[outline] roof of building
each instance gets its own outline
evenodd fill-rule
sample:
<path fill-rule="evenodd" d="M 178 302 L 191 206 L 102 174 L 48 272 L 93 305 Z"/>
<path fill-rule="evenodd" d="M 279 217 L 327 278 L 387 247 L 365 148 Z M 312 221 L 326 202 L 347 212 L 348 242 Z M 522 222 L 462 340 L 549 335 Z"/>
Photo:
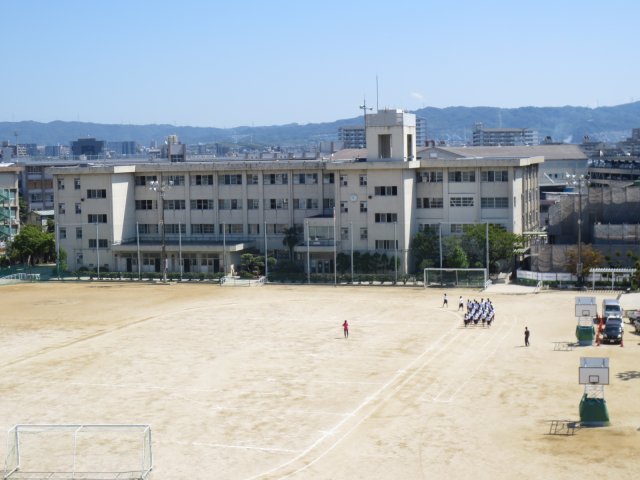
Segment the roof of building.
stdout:
<path fill-rule="evenodd" d="M 578 145 L 572 144 L 555 144 L 553 145 L 513 146 L 488 147 L 484 146 L 476 147 L 450 147 L 446 146 L 428 147 L 419 150 L 419 153 L 434 148 L 442 150 L 464 157 L 522 157 L 543 156 L 545 161 L 552 160 L 586 160 L 588 158 Z"/>
<path fill-rule="evenodd" d="M 352 160 L 358 158 L 367 158 L 367 148 L 353 148 L 351 149 L 343 149 L 338 151 L 333 154 L 333 160 Z"/>

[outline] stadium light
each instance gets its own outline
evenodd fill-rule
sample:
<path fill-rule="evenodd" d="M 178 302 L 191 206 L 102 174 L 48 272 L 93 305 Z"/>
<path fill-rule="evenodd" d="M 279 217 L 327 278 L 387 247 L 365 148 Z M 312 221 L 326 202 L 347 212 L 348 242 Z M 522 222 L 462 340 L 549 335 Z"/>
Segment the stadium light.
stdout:
<path fill-rule="evenodd" d="M 166 253 L 165 221 L 164 206 L 165 192 L 171 189 L 174 183 L 173 180 L 165 181 L 152 180 L 148 182 L 148 189 L 159 194 L 161 200 L 160 204 L 161 216 L 161 247 L 162 279 L 163 283 L 167 281 L 167 277 L 168 261 Z"/>

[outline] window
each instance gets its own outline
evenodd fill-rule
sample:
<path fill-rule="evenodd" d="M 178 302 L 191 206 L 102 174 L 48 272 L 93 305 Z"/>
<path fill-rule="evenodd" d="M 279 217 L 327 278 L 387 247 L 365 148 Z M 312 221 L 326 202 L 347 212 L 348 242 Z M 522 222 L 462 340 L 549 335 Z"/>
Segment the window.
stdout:
<path fill-rule="evenodd" d="M 474 198 L 472 197 L 450 197 L 450 206 L 453 207 L 473 207 L 474 205 Z"/>
<path fill-rule="evenodd" d="M 344 241 L 349 239 L 350 238 L 349 233 L 349 227 L 341 227 L 340 232 L 341 240 L 343 240 Z"/>
<path fill-rule="evenodd" d="M 288 173 L 280 173 L 278 174 L 265 174 L 263 177 L 263 184 L 268 185 L 284 185 L 288 184 Z"/>
<path fill-rule="evenodd" d="M 363 240 L 367 240 L 368 238 L 368 228 L 366 227 L 361 227 L 360 230 L 360 239 Z"/>
<path fill-rule="evenodd" d="M 163 179 L 163 183 L 164 181 L 167 185 L 176 186 L 181 186 L 185 185 L 185 179 L 184 175 L 170 175 L 168 176 L 164 176 Z"/>
<path fill-rule="evenodd" d="M 266 233 L 269 234 L 284 234 L 285 230 L 289 227 L 288 224 L 267 224 L 266 227 Z"/>
<path fill-rule="evenodd" d="M 424 171 L 422 172 L 417 172 L 417 183 L 439 183 L 443 182 L 443 171 Z"/>
<path fill-rule="evenodd" d="M 335 207 L 335 200 L 332 198 L 324 198 L 323 201 L 323 209 L 328 210 L 326 209 L 331 209 Z"/>
<path fill-rule="evenodd" d="M 88 223 L 90 224 L 103 223 L 107 223 L 107 214 L 89 214 L 88 217 Z"/>
<path fill-rule="evenodd" d="M 58 213 L 61 214 L 65 214 L 65 203 L 59 203 L 58 206 Z"/>
<path fill-rule="evenodd" d="M 317 209 L 318 207 L 318 200 L 314 198 L 309 198 L 311 199 L 293 199 L 293 208 L 296 209 Z"/>
<path fill-rule="evenodd" d="M 508 182 L 508 170 L 502 170 L 498 171 L 481 171 L 481 182 Z"/>
<path fill-rule="evenodd" d="M 481 208 L 508 208 L 508 197 L 481 197 Z"/>
<path fill-rule="evenodd" d="M 97 244 L 97 248 L 104 249 L 108 248 L 108 243 L 107 239 L 98 239 Z M 90 248 L 96 249 L 96 239 L 90 239 L 88 241 L 89 245 L 89 249 Z"/>
<path fill-rule="evenodd" d="M 79 190 L 81 189 L 80 178 L 74 178 L 74 190 Z"/>
<path fill-rule="evenodd" d="M 258 185 L 259 183 L 259 175 L 257 174 L 247 174 L 247 184 L 252 185 Z"/>
<path fill-rule="evenodd" d="M 422 198 L 417 198 L 417 208 L 443 208 L 443 198 L 439 197 L 426 197 Z"/>
<path fill-rule="evenodd" d="M 375 249 L 378 250 L 392 250 L 396 248 L 394 245 L 395 241 L 393 240 L 376 240 L 375 243 Z"/>
<path fill-rule="evenodd" d="M 248 199 L 247 202 L 247 209 L 252 210 L 256 210 L 260 209 L 260 203 L 259 199 Z"/>
<path fill-rule="evenodd" d="M 375 216 L 375 223 L 392 223 L 397 222 L 397 214 L 395 213 L 376 213 Z"/>
<path fill-rule="evenodd" d="M 76 239 L 81 239 L 83 238 L 82 229 L 81 227 L 76 227 Z"/>
<path fill-rule="evenodd" d="M 294 175 L 293 179 L 295 184 L 318 184 L 318 173 L 298 173 Z"/>
<path fill-rule="evenodd" d="M 450 233 L 453 234 L 463 234 L 464 232 L 464 224 L 451 224 L 450 227 Z"/>
<path fill-rule="evenodd" d="M 345 201 L 341 201 L 340 204 L 340 212 L 343 213 L 348 213 L 348 203 Z"/>
<path fill-rule="evenodd" d="M 157 181 L 157 176 L 155 175 L 145 176 L 139 175 L 141 176 L 135 176 L 135 178 L 134 182 L 136 186 L 146 186 L 149 182 L 153 181 Z"/>
<path fill-rule="evenodd" d="M 165 224 L 165 233 L 168 234 L 176 234 L 174 235 L 182 234 L 186 234 L 186 224 L 182 223 L 180 224 Z"/>
<path fill-rule="evenodd" d="M 157 224 L 138 224 L 138 232 L 141 234 L 158 234 L 159 232 L 159 228 Z"/>
<path fill-rule="evenodd" d="M 60 190 L 65 190 L 64 179 L 58 178 L 57 181 L 57 189 Z"/>
<path fill-rule="evenodd" d="M 242 210 L 242 199 L 218 199 L 218 206 L 219 210 Z"/>
<path fill-rule="evenodd" d="M 269 201 L 270 209 L 275 210 L 288 210 L 288 199 L 270 199 Z"/>
<path fill-rule="evenodd" d="M 152 210 L 154 207 L 153 203 L 155 202 L 152 200 L 136 200 L 135 202 L 135 206 L 136 210 Z"/>
<path fill-rule="evenodd" d="M 215 232 L 215 225 L 213 224 L 192 224 L 191 229 L 192 234 L 196 235 L 209 234 L 214 234 Z"/>
<path fill-rule="evenodd" d="M 240 235 L 244 233 L 243 224 L 220 224 L 219 227 L 219 233 L 221 234 L 225 233 L 226 234 L 235 234 Z"/>
<path fill-rule="evenodd" d="M 75 203 L 75 214 L 82 214 L 81 203 Z"/>
<path fill-rule="evenodd" d="M 219 182 L 217 182 L 221 185 L 241 185 L 242 183 L 242 174 L 226 174 L 219 176 Z"/>
<path fill-rule="evenodd" d="M 367 186 L 367 175 L 365 174 L 360 174 L 359 177 L 359 185 L 362 186 Z"/>
<path fill-rule="evenodd" d="M 190 179 L 191 185 L 197 186 L 202 185 L 213 185 L 213 175 L 211 174 L 207 175 L 203 175 L 199 174 L 201 175 L 192 175 Z"/>
<path fill-rule="evenodd" d="M 186 208 L 186 203 L 184 199 L 172 199 L 168 200 L 164 200 L 163 205 L 164 210 L 185 210 Z"/>
<path fill-rule="evenodd" d="M 378 158 L 386 158 L 384 159 L 392 158 L 391 139 L 391 134 L 379 134 L 378 137 L 378 151 L 379 153 Z"/>
<path fill-rule="evenodd" d="M 260 224 L 248 224 L 248 234 L 251 235 L 259 235 L 260 233 Z"/>
<path fill-rule="evenodd" d="M 397 196 L 397 186 L 382 186 L 378 187 L 375 187 L 375 195 L 378 196 Z"/>
<path fill-rule="evenodd" d="M 348 176 L 345 174 L 341 174 L 340 177 L 340 186 L 348 186 Z"/>
<path fill-rule="evenodd" d="M 325 173 L 323 176 L 323 183 L 326 184 L 334 184 L 335 180 L 335 176 L 334 173 Z"/>
<path fill-rule="evenodd" d="M 419 231 L 422 232 L 427 233 L 438 234 L 440 231 L 440 224 L 419 224 Z"/>
<path fill-rule="evenodd" d="M 87 192 L 87 198 L 90 199 L 102 199 L 106 198 L 106 189 L 88 189 Z"/>
<path fill-rule="evenodd" d="M 66 229 L 65 227 L 59 229 L 59 238 L 61 239 L 65 239 L 67 238 Z"/>
<path fill-rule="evenodd" d="M 460 183 L 467 182 L 471 183 L 475 182 L 475 171 L 466 170 L 464 171 L 450 171 L 448 175 L 448 181 L 451 183 Z"/>
<path fill-rule="evenodd" d="M 213 210 L 214 208 L 214 203 L 212 199 L 195 199 L 190 201 L 190 206 L 191 210 Z"/>

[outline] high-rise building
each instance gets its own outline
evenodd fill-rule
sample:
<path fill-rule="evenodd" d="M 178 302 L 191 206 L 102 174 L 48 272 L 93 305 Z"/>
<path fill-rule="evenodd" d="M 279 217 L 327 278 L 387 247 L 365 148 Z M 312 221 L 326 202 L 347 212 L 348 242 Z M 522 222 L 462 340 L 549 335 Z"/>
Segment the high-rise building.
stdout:
<path fill-rule="evenodd" d="M 510 146 L 537 145 L 539 144 L 537 132 L 531 129 L 525 128 L 485 128 L 482 123 L 476 123 L 473 130 L 472 139 L 472 146 Z"/>

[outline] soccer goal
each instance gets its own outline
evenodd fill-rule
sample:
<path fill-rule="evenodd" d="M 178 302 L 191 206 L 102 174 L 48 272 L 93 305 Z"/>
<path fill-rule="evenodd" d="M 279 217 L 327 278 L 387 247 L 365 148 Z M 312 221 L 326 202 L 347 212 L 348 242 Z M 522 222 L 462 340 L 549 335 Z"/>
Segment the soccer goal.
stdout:
<path fill-rule="evenodd" d="M 149 425 L 122 424 L 118 425 L 91 425 L 87 424 L 69 425 L 46 425 L 20 424 L 9 429 L 7 439 L 7 452 L 5 462 L 4 480 L 26 479 L 35 480 L 43 479 L 62 480 L 72 479 L 81 480 L 145 480 L 149 475 L 153 467 L 153 459 L 151 445 L 151 430 Z"/>
<path fill-rule="evenodd" d="M 424 287 L 435 286 L 451 286 L 474 287 L 479 287 L 484 288 L 487 283 L 488 277 L 487 269 L 483 268 L 424 268 Z"/>

